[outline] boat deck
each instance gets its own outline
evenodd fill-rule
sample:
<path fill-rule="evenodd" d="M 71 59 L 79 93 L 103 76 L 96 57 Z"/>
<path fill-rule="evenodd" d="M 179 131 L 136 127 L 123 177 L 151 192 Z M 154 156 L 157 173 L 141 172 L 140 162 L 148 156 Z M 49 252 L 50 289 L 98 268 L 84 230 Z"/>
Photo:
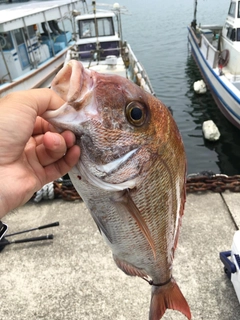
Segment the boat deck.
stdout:
<path fill-rule="evenodd" d="M 50 233 L 54 233 L 54 240 L 39 243 L 15 244 L 5 247 L 1 254 L 0 272 L 1 276 L 1 294 L 0 307 L 2 318 L 10 320 L 48 319 L 55 320 L 88 320 L 92 319 L 105 320 L 126 320 L 133 319 L 144 320 L 148 319 L 149 302 L 151 288 L 144 280 L 127 276 L 116 267 L 112 259 L 110 251 L 104 243 L 85 206 L 81 201 L 69 202 L 62 200 L 49 200 L 38 204 L 30 203 L 8 214 L 4 220 L 9 226 L 9 233 L 36 227 L 56 221 L 60 221 L 60 226 L 55 228 L 32 232 L 26 236 L 44 235 Z M 222 194 L 211 193 L 193 194 L 188 195 L 179 244 L 174 263 L 174 275 L 191 308 L 193 320 L 207 319 L 212 320 L 239 320 L 240 306 L 231 282 L 224 273 L 222 264 L 219 259 L 219 252 L 230 250 L 236 226 L 240 227 L 239 194 L 226 192 Z M 167 320 L 187 320 L 184 316 L 176 311 L 167 311 L 162 319 Z M 24 238 L 20 234 L 15 239 Z"/>
<path fill-rule="evenodd" d="M 125 66 L 121 57 L 119 57 L 118 59 L 117 57 L 116 65 L 108 65 L 105 60 L 98 62 L 100 61 L 95 61 L 91 62 L 90 69 L 100 73 L 116 75 L 119 75 L 123 77 L 126 77 L 126 70 Z M 81 61 L 84 67 L 87 68 L 89 67 L 89 62 L 87 61 Z"/>

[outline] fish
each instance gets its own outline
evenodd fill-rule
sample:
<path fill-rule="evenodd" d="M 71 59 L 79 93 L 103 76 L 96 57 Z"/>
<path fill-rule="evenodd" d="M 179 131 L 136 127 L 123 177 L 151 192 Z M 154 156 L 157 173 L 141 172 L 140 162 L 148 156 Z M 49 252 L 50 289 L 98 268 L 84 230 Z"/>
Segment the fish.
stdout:
<path fill-rule="evenodd" d="M 191 320 L 191 312 L 188 304 L 172 274 L 172 269 L 175 250 L 177 246 L 186 197 L 186 156 L 182 139 L 176 123 L 167 107 L 158 99 L 129 80 L 117 75 L 103 74 L 84 68 L 80 61 L 71 60 L 62 68 L 52 81 L 51 87 L 66 103 L 58 109 L 48 111 L 42 116 L 60 131 L 68 129 L 74 133 L 81 150 L 81 155 L 77 164 L 68 174 L 75 188 L 86 205 L 102 236 L 112 251 L 113 258 L 117 266 L 125 273 L 130 276 L 138 276 L 151 284 L 151 297 L 149 315 L 150 320 L 160 320 L 167 309 L 177 310 L 184 314 L 187 318 Z"/>

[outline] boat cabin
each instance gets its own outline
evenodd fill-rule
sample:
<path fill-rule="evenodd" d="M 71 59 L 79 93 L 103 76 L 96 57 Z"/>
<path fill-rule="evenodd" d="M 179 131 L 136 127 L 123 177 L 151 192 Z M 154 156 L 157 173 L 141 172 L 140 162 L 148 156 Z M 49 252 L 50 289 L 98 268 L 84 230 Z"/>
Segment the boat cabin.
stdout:
<path fill-rule="evenodd" d="M 110 12 L 106 13 L 86 14 L 81 16 L 76 17 L 76 21 L 78 26 L 79 31 L 77 43 L 78 47 L 78 51 L 80 54 L 80 58 L 82 61 L 91 59 L 95 60 L 102 60 L 109 56 L 114 56 L 118 57 L 120 54 L 120 32 L 116 33 L 115 31 L 114 18 L 116 18 L 114 13 Z"/>
<path fill-rule="evenodd" d="M 10 4 L 0 5 L 1 14 L 0 21 L 0 87 L 17 79 L 29 73 L 34 69 L 41 67 L 43 63 L 47 63 L 50 59 L 58 56 L 62 51 L 66 50 L 72 43 L 72 28 L 69 17 L 66 17 L 70 9 L 69 4 L 72 11 L 72 4 L 78 2 L 67 0 L 65 1 L 58 1 L 32 2 L 13 4 L 15 7 Z M 69 25 L 65 24 L 66 20 Z"/>
<path fill-rule="evenodd" d="M 240 73 L 240 54 L 239 56 L 240 48 L 240 1 L 231 1 L 228 13 L 225 24 L 223 27 L 222 32 L 221 51 L 226 50 L 228 50 L 230 58 L 229 59 L 227 67 L 229 68 L 230 72 L 238 74 Z"/>
<path fill-rule="evenodd" d="M 239 42 L 240 44 L 240 1 L 231 1 L 229 9 L 228 14 L 225 25 L 223 29 L 223 35 L 233 42 Z"/>

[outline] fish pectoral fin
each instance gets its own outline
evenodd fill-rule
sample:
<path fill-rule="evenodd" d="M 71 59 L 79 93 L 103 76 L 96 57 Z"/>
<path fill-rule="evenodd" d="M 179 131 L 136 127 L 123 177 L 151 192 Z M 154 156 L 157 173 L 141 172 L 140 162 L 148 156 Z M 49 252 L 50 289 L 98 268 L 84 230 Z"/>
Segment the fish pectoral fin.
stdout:
<path fill-rule="evenodd" d="M 153 239 L 151 235 L 151 233 L 148 227 L 139 210 L 132 199 L 129 191 L 128 190 L 124 190 L 123 194 L 117 199 L 113 200 L 124 206 L 127 211 L 136 222 L 139 228 L 148 242 L 152 250 L 155 259 L 156 257 L 156 251 Z"/>
<path fill-rule="evenodd" d="M 111 244 L 113 242 L 111 234 L 109 232 L 105 226 L 99 218 L 91 212 L 91 216 L 92 214 L 93 219 L 97 226 L 101 235 L 102 235 L 102 232 Z"/>
<path fill-rule="evenodd" d="M 166 310 L 167 309 L 171 309 L 180 311 L 183 314 L 190 320 L 191 318 L 191 314 L 189 306 L 187 302 L 177 284 L 173 278 L 172 278 L 170 282 L 163 286 L 152 286 L 152 292 L 150 308 L 149 320 L 157 320 L 161 319 Z"/>

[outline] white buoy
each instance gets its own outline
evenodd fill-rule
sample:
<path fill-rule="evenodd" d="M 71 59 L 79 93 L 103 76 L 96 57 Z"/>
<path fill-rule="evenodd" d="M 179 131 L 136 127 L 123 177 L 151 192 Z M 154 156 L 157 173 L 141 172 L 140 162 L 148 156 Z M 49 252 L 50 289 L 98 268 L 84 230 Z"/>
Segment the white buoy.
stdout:
<path fill-rule="evenodd" d="M 207 90 L 205 82 L 202 80 L 198 80 L 200 81 L 196 81 L 193 86 L 195 92 L 199 94 L 203 94 L 206 93 Z"/>
<path fill-rule="evenodd" d="M 210 141 L 215 141 L 219 140 L 220 137 L 220 133 L 217 127 L 213 121 L 211 120 L 209 120 L 204 122 L 202 128 L 205 139 L 206 139 Z"/>

